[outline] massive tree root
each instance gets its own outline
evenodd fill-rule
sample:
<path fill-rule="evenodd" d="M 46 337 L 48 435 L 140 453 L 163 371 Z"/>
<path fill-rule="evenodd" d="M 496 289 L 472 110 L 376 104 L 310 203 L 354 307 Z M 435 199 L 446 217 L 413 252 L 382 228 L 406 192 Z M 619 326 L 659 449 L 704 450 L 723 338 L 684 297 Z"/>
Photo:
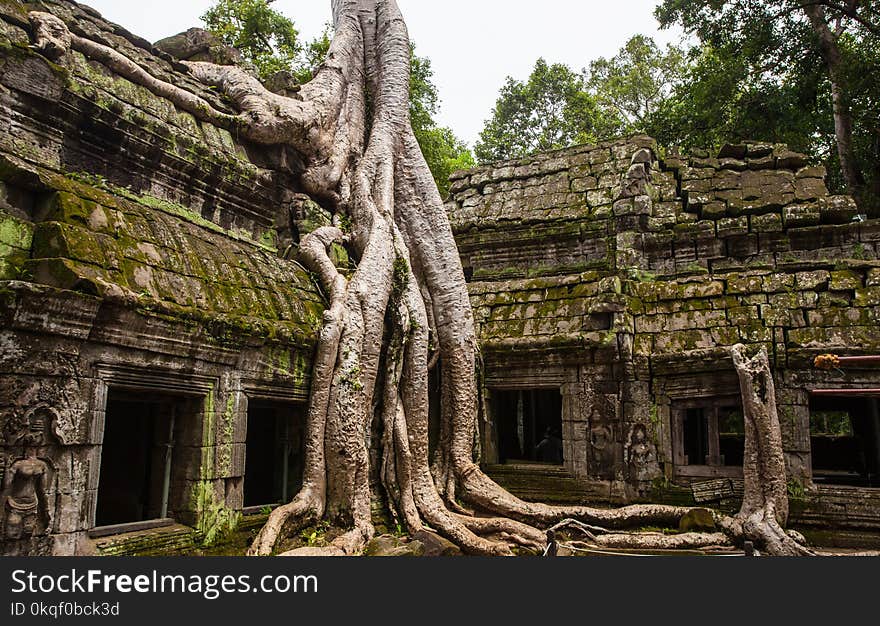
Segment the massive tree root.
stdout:
<path fill-rule="evenodd" d="M 321 228 L 303 237 L 299 258 L 317 276 L 329 302 L 318 341 L 308 410 L 304 486 L 292 502 L 275 510 L 251 546 L 250 554 L 269 555 L 294 530 L 324 518 L 347 529 L 323 554 L 358 555 L 375 533 L 371 518 L 370 463 L 371 437 L 380 436 L 381 464 L 377 470 L 394 516 L 411 534 L 429 527 L 471 554 L 509 555 L 516 546 L 541 549 L 546 528 L 569 518 L 608 529 L 676 525 L 689 508 L 648 505 L 609 510 L 586 507 L 556 507 L 520 501 L 489 479 L 473 460 L 477 429 L 476 344 L 473 316 L 461 262 L 443 204 L 410 125 L 408 105 L 410 45 L 404 21 L 394 0 L 333 0 L 335 36 L 325 64 L 294 98 L 277 96 L 241 68 L 203 63 L 186 63 L 194 77 L 223 91 L 239 108 L 238 116 L 217 110 L 206 100 L 157 78 L 109 47 L 70 33 L 58 17 L 32 12 L 36 47 L 60 63 L 72 48 L 205 121 L 232 130 L 253 143 L 295 149 L 307 166 L 300 178 L 303 188 L 334 212 L 336 226 Z M 784 488 L 784 467 L 753 438 L 766 436 L 769 427 L 757 418 L 749 429 L 747 502 L 741 515 L 722 524 L 728 534 L 652 535 L 603 532 L 592 537 L 601 546 L 702 546 L 754 535 L 770 553 L 795 551 L 776 521 L 785 510 L 775 481 L 769 493 L 759 483 L 777 471 Z M 434 460 L 428 457 L 428 373 L 439 357 L 442 384 L 441 433 Z M 358 268 L 348 278 L 335 267 L 328 252 L 332 244 L 345 244 Z M 765 387 L 759 398 L 772 399 L 772 387 Z"/>

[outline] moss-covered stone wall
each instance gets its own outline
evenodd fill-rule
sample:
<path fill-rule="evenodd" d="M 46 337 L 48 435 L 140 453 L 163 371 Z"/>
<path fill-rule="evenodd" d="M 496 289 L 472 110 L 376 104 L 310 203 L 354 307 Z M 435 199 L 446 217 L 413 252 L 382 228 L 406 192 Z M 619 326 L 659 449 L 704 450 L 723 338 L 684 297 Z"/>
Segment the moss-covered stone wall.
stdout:
<path fill-rule="evenodd" d="M 310 276 L 296 261 L 290 230 L 291 211 L 305 202 L 297 187 L 296 155 L 252 148 L 223 129 L 206 124 L 79 53 L 70 52 L 62 67 L 32 50 L 28 10 L 52 11 L 76 33 L 117 49 L 157 77 L 192 90 L 220 110 L 232 111 L 219 93 L 196 82 L 182 65 L 87 7 L 64 0 L 29 2 L 0 1 L 0 219 L 0 476 L 13 471 L 17 461 L 35 453 L 47 469 L 47 526 L 0 536 L 0 554 L 112 553 L 105 538 L 99 546 L 88 537 L 96 522 L 106 422 L 120 417 L 108 413 L 108 398 L 117 393 L 146 404 L 160 398 L 176 406 L 180 428 L 173 454 L 168 515 L 194 529 L 186 541 L 211 544 L 222 540 L 237 525 L 243 507 L 249 401 L 302 405 L 309 395 L 311 358 L 326 302 Z M 28 429 L 44 423 L 37 445 L 28 449 Z"/>
<path fill-rule="evenodd" d="M 774 367 L 789 472 L 793 481 L 811 487 L 810 396 L 814 388 L 868 389 L 880 387 L 880 370 L 867 366 L 834 371 L 816 369 L 814 359 L 825 352 L 847 356 L 880 355 L 880 218 L 861 214 L 851 197 L 830 195 L 824 183 L 825 171 L 785 146 L 751 142 L 726 146 L 717 154 L 700 151 L 685 156 L 665 150 L 648 137 L 639 136 L 594 146 L 583 146 L 455 173 L 448 208 L 469 280 L 483 356 L 484 405 L 484 451 L 497 447 L 491 390 L 558 387 L 563 395 L 563 434 L 567 469 L 596 488 L 596 480 L 607 481 L 609 493 L 634 498 L 637 472 L 628 454 L 634 430 L 644 425 L 658 454 L 653 489 L 659 495 L 664 485 L 738 476 L 736 467 L 681 466 L 681 418 L 686 407 L 715 407 L 738 401 L 739 388 L 727 351 L 735 343 L 768 350 Z M 593 444 L 611 434 L 613 451 L 602 451 Z"/>

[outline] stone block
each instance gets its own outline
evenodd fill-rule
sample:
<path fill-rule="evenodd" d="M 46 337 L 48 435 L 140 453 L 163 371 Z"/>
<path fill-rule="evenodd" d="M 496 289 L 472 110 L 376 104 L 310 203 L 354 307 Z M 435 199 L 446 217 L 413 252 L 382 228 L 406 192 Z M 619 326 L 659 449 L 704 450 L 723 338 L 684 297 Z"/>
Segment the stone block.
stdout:
<path fill-rule="evenodd" d="M 715 347 L 715 342 L 711 332 L 707 330 L 687 330 L 683 331 L 658 333 L 654 335 L 655 351 L 658 353 L 670 354 Z"/>
<path fill-rule="evenodd" d="M 684 195 L 688 193 L 709 193 L 714 191 L 711 174 L 707 176 L 691 177 L 688 175 L 683 176 L 681 183 L 681 193 Z"/>
<path fill-rule="evenodd" d="M 699 259 L 716 259 L 726 256 L 726 246 L 725 242 L 714 237 L 710 238 L 701 238 L 696 241 L 696 254 Z"/>
<path fill-rule="evenodd" d="M 776 272 L 770 275 L 763 277 L 762 283 L 764 291 L 769 292 L 781 292 L 794 290 L 796 285 L 796 276 L 792 274 Z"/>
<path fill-rule="evenodd" d="M 850 270 L 831 271 L 830 278 L 829 289 L 833 291 L 842 291 L 853 290 L 862 288 L 862 275 L 856 271 Z"/>
<path fill-rule="evenodd" d="M 748 217 L 744 216 L 739 217 L 730 217 L 719 219 L 716 224 L 716 236 L 720 238 L 724 238 L 736 235 L 746 235 L 749 231 Z"/>
<path fill-rule="evenodd" d="M 766 143 L 754 142 L 750 142 L 746 144 L 747 148 L 747 156 L 750 158 L 763 158 L 772 155 L 774 151 L 774 145 Z"/>
<path fill-rule="evenodd" d="M 607 189 L 602 189 L 592 190 L 587 192 L 587 204 L 589 208 L 594 208 L 606 205 L 611 205 L 613 200 L 611 190 Z"/>
<path fill-rule="evenodd" d="M 821 291 L 827 289 L 830 281 L 830 273 L 825 270 L 814 270 L 816 271 L 799 272 L 795 275 L 797 288 L 801 290 Z"/>
<path fill-rule="evenodd" d="M 819 206 L 814 204 L 797 204 L 784 207 L 783 212 L 783 222 L 785 228 L 790 228 L 819 225 L 821 217 Z"/>
<path fill-rule="evenodd" d="M 726 282 L 728 294 L 748 294 L 763 292 L 764 279 L 764 275 L 729 275 Z"/>
<path fill-rule="evenodd" d="M 775 167 L 776 163 L 775 159 L 771 156 L 764 156 L 766 157 L 749 158 L 746 160 L 750 171 L 757 171 L 771 169 Z"/>
<path fill-rule="evenodd" d="M 808 164 L 808 160 L 805 155 L 785 149 L 775 150 L 774 155 L 776 159 L 776 166 L 781 169 L 798 170 L 804 167 Z"/>
<path fill-rule="evenodd" d="M 244 500 L 243 487 L 244 479 L 239 477 L 225 479 L 225 503 L 226 507 L 232 510 L 237 511 L 241 510 L 244 505 Z"/>
<path fill-rule="evenodd" d="M 845 307 L 837 307 L 835 308 L 820 308 L 806 312 L 808 325 L 816 327 L 864 326 L 878 323 L 878 315 L 873 309 L 869 308 Z"/>
<path fill-rule="evenodd" d="M 753 256 L 757 254 L 759 250 L 758 243 L 758 236 L 755 234 L 750 234 L 746 235 L 741 235 L 731 236 L 726 239 L 727 248 L 729 257 L 744 258 Z"/>
<path fill-rule="evenodd" d="M 803 168 L 802 168 L 796 172 L 796 178 L 812 178 L 824 180 L 827 176 L 827 169 L 823 166 L 808 166 Z"/>
<path fill-rule="evenodd" d="M 719 161 L 720 166 L 725 169 L 736 171 L 743 171 L 747 170 L 749 166 L 747 162 L 743 159 L 725 158 L 721 158 Z"/>
<path fill-rule="evenodd" d="M 829 224 L 841 224 L 851 222 L 858 213 L 858 208 L 854 200 L 849 196 L 831 196 L 829 197 L 820 199 L 820 210 L 821 222 Z"/>
<path fill-rule="evenodd" d="M 873 307 L 880 306 L 880 287 L 870 287 L 863 289 L 856 289 L 854 293 L 855 297 L 853 302 L 855 306 L 864 307 Z"/>
<path fill-rule="evenodd" d="M 768 213 L 770 214 L 758 215 L 754 215 L 750 217 L 750 226 L 752 231 L 760 233 L 775 232 L 781 232 L 783 228 L 782 223 L 782 215 L 775 213 Z"/>
<path fill-rule="evenodd" d="M 828 190 L 823 179 L 817 178 L 798 178 L 795 183 L 795 199 L 798 201 L 807 201 L 816 200 L 828 196 Z"/>
<path fill-rule="evenodd" d="M 727 216 L 727 205 L 723 202 L 710 202 L 702 206 L 700 213 L 701 219 L 714 220 L 718 220 Z"/>
<path fill-rule="evenodd" d="M 779 309 L 790 309 L 801 308 L 808 309 L 815 308 L 818 303 L 818 294 L 810 291 L 800 291 L 794 292 L 768 295 L 768 303 L 773 307 Z"/>
<path fill-rule="evenodd" d="M 56 494 L 53 510 L 52 533 L 72 533 L 89 529 L 91 525 L 90 514 L 94 507 L 97 499 L 97 490 L 88 491 L 69 494 Z"/>
<path fill-rule="evenodd" d="M 575 193 L 579 193 L 596 190 L 598 187 L 598 180 L 594 177 L 585 177 L 581 178 L 576 178 L 571 181 L 571 191 Z"/>

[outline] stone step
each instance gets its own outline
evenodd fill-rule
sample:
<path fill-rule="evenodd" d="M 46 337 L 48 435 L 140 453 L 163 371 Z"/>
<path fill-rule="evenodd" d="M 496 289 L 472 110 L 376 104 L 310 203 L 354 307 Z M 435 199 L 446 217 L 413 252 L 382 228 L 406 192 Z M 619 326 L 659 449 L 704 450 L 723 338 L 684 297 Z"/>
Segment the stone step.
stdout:
<path fill-rule="evenodd" d="M 487 465 L 483 467 L 487 475 L 514 495 L 526 501 L 537 501 L 552 504 L 572 504 L 607 503 L 610 499 L 610 489 L 606 483 L 591 483 L 578 479 L 562 466 L 521 463 L 499 465 Z"/>
<path fill-rule="evenodd" d="M 175 524 L 170 526 L 139 531 L 104 537 L 92 540 L 96 554 L 103 556 L 165 556 L 184 553 L 194 549 L 204 540 L 200 532 L 192 528 L 179 524 Z"/>

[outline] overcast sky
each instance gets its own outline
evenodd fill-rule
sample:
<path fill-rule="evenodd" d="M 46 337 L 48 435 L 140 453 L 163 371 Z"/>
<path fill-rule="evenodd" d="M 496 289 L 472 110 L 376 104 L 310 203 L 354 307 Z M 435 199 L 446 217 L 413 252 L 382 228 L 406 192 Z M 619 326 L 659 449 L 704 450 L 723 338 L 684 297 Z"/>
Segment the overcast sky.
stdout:
<path fill-rule="evenodd" d="M 491 112 L 506 77 L 526 79 L 538 57 L 543 56 L 549 62 L 564 62 L 579 71 L 595 58 L 613 56 L 630 36 L 641 33 L 651 35 L 661 44 L 680 41 L 679 31 L 660 31 L 652 11 L 660 0 L 445 0 L 441 2 L 422 0 L 398 0 L 419 54 L 430 58 L 442 100 L 442 109 L 437 121 L 452 128 L 457 135 L 473 145 Z M 210 0 L 83 0 L 109 19 L 152 42 L 201 24 L 199 17 L 214 1 Z M 294 20 L 297 27 L 307 39 L 318 35 L 330 17 L 330 0 L 275 0 L 274 7 Z"/>

